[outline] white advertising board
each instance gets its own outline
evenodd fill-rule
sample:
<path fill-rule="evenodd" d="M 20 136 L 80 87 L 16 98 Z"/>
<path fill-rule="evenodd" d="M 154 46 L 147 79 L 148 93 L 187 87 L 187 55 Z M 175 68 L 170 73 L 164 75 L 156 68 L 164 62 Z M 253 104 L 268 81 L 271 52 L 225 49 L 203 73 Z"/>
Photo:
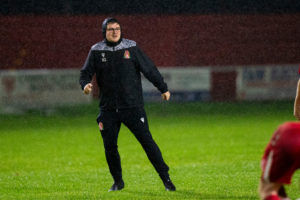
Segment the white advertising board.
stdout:
<path fill-rule="evenodd" d="M 164 78 L 164 80 L 168 85 L 169 90 L 172 96 L 171 97 L 173 101 L 194 101 L 201 100 L 205 101 L 209 100 L 210 96 L 211 80 L 210 82 L 211 76 L 211 69 L 208 67 L 166 67 L 162 68 L 158 68 Z M 143 76 L 142 82 L 144 93 L 144 99 L 147 101 L 156 101 L 160 100 L 160 94 L 158 90 L 147 80 Z"/>
<path fill-rule="evenodd" d="M 297 84 L 299 77 L 298 71 L 299 65 L 267 65 L 262 66 L 257 66 L 237 67 L 238 74 L 237 79 L 237 100 L 272 100 L 293 99 L 295 96 Z"/>
<path fill-rule="evenodd" d="M 89 102 L 92 98 L 89 96 L 83 95 L 79 83 L 79 69 L 59 70 L 55 70 L 12 70 L 0 71 L 0 112 L 7 112 L 25 108 L 46 108 L 57 105 L 73 104 Z"/>
<path fill-rule="evenodd" d="M 57 69 L 53 70 L 6 70 L 0 71 L 0 112 L 14 112 L 21 109 L 40 108 L 47 108 L 59 105 L 82 103 L 90 102 L 92 99 L 91 95 L 83 95 L 79 83 L 79 69 Z M 199 68 L 197 67 L 166 67 L 159 69 L 172 94 L 172 100 L 184 101 L 203 100 L 209 100 L 210 80 L 210 68 L 206 67 Z M 151 83 L 142 76 L 142 83 L 144 91 L 144 97 L 146 101 L 156 101 L 160 100 L 160 93 Z"/>

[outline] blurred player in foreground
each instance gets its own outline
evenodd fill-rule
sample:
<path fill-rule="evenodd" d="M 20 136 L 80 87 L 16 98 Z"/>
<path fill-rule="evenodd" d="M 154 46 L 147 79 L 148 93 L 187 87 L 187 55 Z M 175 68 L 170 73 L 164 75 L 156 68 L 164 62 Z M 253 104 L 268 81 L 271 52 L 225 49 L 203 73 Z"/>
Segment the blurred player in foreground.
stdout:
<path fill-rule="evenodd" d="M 141 80 L 141 73 L 161 92 L 163 100 L 169 100 L 170 96 L 167 85 L 154 64 L 140 49 L 134 41 L 126 39 L 122 37 L 122 31 L 120 23 L 115 18 L 106 18 L 102 25 L 102 32 L 104 40 L 94 45 L 91 49 L 84 65 L 80 72 L 80 84 L 85 94 L 89 94 L 92 90 L 91 80 L 95 73 L 100 92 L 100 114 L 97 119 L 97 122 L 102 136 L 105 149 L 105 153 L 110 172 L 115 182 L 110 189 L 110 191 L 120 190 L 124 188 L 124 182 L 122 176 L 121 162 L 118 150 L 117 141 L 121 123 L 126 125 L 140 143 L 145 151 L 150 161 L 159 175 L 163 182 L 166 190 L 175 191 L 176 189 L 169 176 L 168 172 L 169 168 L 164 161 L 159 148 L 153 139 L 149 130 L 146 114 L 144 110 L 144 106 Z"/>
<path fill-rule="evenodd" d="M 288 200 L 288 198 L 284 188 L 284 184 L 291 184 L 291 179 L 295 171 L 300 168 L 300 122 L 287 122 L 281 125 L 280 125 L 273 135 L 265 150 L 261 163 L 262 173 L 259 186 L 259 194 L 261 199 L 266 200 Z"/>

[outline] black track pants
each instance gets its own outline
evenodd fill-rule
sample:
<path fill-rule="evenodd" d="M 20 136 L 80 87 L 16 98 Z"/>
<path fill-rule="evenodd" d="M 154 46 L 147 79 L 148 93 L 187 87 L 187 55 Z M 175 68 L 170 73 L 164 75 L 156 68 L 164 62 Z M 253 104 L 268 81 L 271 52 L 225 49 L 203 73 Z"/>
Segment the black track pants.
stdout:
<path fill-rule="evenodd" d="M 168 178 L 168 172 L 169 168 L 164 161 L 161 153 L 159 148 L 153 139 L 149 130 L 146 114 L 143 108 L 133 108 L 129 109 L 116 111 L 102 111 L 97 119 L 103 140 L 105 151 L 106 159 L 111 173 L 115 181 L 121 180 L 122 176 L 122 172 L 120 159 L 117 142 L 119 132 L 121 124 L 122 123 L 126 125 L 140 143 L 145 151 L 150 161 L 162 179 Z"/>

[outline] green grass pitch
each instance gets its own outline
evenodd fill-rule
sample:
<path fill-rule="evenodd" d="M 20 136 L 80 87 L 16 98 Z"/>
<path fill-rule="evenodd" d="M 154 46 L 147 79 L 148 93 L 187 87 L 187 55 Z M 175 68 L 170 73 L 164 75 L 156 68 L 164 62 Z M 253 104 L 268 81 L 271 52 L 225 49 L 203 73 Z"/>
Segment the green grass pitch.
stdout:
<path fill-rule="evenodd" d="M 98 113 L 97 102 L 90 105 L 59 108 L 56 112 L 50 113 L 35 111 L 31 111 L 22 115 L 0 115 L 0 199 L 122 199 L 126 200 L 141 199 L 258 199 L 257 188 L 260 175 L 260 161 L 264 148 L 277 126 L 286 121 L 295 121 L 292 114 L 293 102 L 269 102 L 217 103 L 152 103 L 145 106 L 152 135 L 159 146 L 166 162 L 170 168 L 170 175 L 177 188 L 177 192 L 166 192 L 162 183 L 138 142 L 124 125 L 121 129 L 118 142 L 125 184 L 124 190 L 116 192 L 107 192 L 113 182 L 107 167 L 102 140 L 95 119 Z M 287 191 L 292 200 L 300 197 L 300 175 L 299 170 L 293 178 L 292 185 L 287 187 Z"/>

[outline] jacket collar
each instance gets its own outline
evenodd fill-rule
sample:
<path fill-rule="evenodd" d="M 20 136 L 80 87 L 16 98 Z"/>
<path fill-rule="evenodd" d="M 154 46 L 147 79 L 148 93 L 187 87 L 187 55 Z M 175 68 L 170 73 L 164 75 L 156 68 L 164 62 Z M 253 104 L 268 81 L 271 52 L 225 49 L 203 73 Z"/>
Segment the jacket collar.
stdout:
<path fill-rule="evenodd" d="M 114 47 L 121 43 L 122 39 L 122 37 L 118 40 L 120 41 L 115 42 L 111 42 L 106 39 L 104 39 L 104 41 L 108 46 L 113 47 Z"/>

